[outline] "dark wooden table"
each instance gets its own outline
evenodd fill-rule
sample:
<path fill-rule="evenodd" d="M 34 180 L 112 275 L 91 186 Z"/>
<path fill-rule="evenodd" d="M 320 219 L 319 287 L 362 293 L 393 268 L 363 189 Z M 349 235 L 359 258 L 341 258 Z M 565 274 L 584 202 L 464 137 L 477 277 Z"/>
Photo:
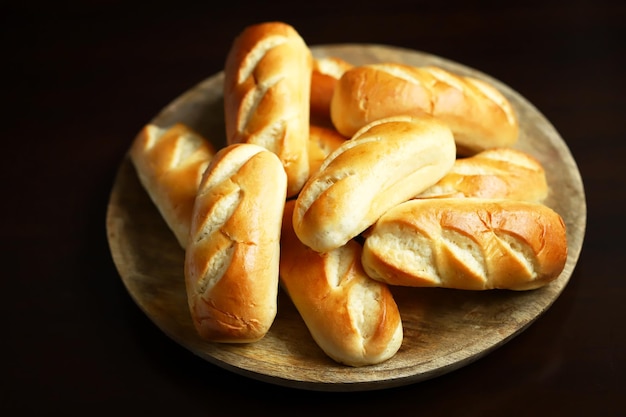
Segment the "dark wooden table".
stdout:
<path fill-rule="evenodd" d="M 229 1 L 220 6 L 179 2 L 140 5 L 120 1 L 52 2 L 1 7 L 4 116 L 0 129 L 5 148 L 2 157 L 2 275 L 0 296 L 1 358 L 0 414 L 8 416 L 81 415 L 190 415 L 331 416 L 337 415 L 520 416 L 626 416 L 626 338 L 624 329 L 626 285 L 623 263 L 625 250 L 626 98 L 626 7 L 622 1 L 532 1 L 517 5 L 469 6 L 470 2 L 412 2 L 363 0 L 356 2 L 315 2 L 316 6 Z M 520 335 L 474 363 L 434 379 L 381 391 L 332 393 L 296 390 L 245 378 L 204 361 L 167 337 L 139 310 L 126 291 L 109 253 L 105 227 L 106 207 L 116 171 L 136 132 L 166 104 L 196 83 L 221 70 L 231 41 L 247 24 L 276 19 L 293 24 L 310 45 L 334 43 L 375 43 L 406 47 L 445 57 L 492 75 L 526 97 L 551 121 L 571 149 L 584 181 L 588 208 L 587 231 L 579 262 L 565 290 L 548 311 Z"/>

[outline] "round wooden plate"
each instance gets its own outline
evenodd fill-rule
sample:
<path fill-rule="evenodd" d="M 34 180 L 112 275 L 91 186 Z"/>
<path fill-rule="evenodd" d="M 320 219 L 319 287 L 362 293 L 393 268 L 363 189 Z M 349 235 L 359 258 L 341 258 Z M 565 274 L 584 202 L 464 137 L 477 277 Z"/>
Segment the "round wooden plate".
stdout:
<path fill-rule="evenodd" d="M 563 217 L 567 228 L 568 258 L 564 271 L 556 281 L 538 290 L 519 292 L 494 290 L 480 292 L 440 289 L 392 288 L 402 315 L 404 330 L 403 345 L 394 357 L 381 364 L 358 368 L 339 365 L 327 357 L 314 342 L 297 311 L 286 295 L 280 291 L 278 315 L 269 333 L 260 342 L 244 345 L 208 343 L 198 338 L 189 315 L 183 273 L 184 253 L 139 182 L 133 166 L 127 156 L 122 162 L 111 193 L 107 216 L 108 239 L 114 262 L 131 297 L 152 321 L 171 338 L 200 357 L 218 366 L 249 377 L 279 385 L 319 391 L 352 391 L 381 389 L 418 382 L 450 372 L 481 358 L 523 331 L 549 308 L 566 286 L 580 254 L 586 226 L 586 205 L 583 184 L 576 164 L 567 146 L 555 129 L 535 107 L 512 89 L 483 73 L 443 58 L 420 52 L 382 45 L 344 45 L 312 46 L 315 57 L 338 56 L 356 65 L 377 62 L 400 62 L 416 66 L 436 65 L 462 75 L 469 75 L 487 80 L 500 89 L 511 102 L 519 116 L 521 131 L 517 147 L 534 155 L 545 167 L 550 190 L 546 203 Z M 219 148 L 225 144 L 222 86 L 223 72 L 210 77 L 183 94 L 166 107 L 150 122 L 162 126 L 182 121 L 207 137 Z"/>

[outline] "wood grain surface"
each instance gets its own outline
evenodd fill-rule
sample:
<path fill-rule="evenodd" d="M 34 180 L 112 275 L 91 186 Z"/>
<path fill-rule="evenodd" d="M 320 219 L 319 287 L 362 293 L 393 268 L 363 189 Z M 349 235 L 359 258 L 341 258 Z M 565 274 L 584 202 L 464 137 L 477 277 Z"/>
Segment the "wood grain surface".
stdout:
<path fill-rule="evenodd" d="M 392 288 L 402 315 L 404 330 L 403 345 L 395 356 L 382 364 L 360 368 L 352 368 L 334 363 L 317 347 L 293 305 L 283 292 L 279 292 L 279 311 L 272 329 L 262 341 L 246 345 L 215 344 L 202 341 L 195 332 L 187 308 L 183 271 L 184 253 L 138 181 L 136 173 L 128 157 L 121 162 L 109 200 L 106 223 L 108 240 L 114 262 L 130 295 L 145 314 L 169 337 L 205 360 L 236 373 L 274 384 L 319 391 L 356 391 L 375 390 L 403 385 L 439 376 L 478 360 L 522 332 L 545 312 L 559 296 L 567 284 L 580 254 L 585 232 L 587 214 L 584 189 L 577 166 L 568 148 L 552 125 L 530 102 L 507 86 L 486 74 L 447 59 L 420 52 L 381 45 L 341 44 L 312 47 L 315 56 L 338 56 L 356 65 L 373 62 L 401 62 L 413 65 L 436 65 L 463 75 L 470 75 L 490 81 L 505 94 L 517 111 L 520 122 L 520 139 L 516 147 L 534 155 L 545 167 L 550 193 L 545 203 L 561 214 L 567 227 L 568 257 L 564 271 L 556 281 L 538 290 L 521 292 L 495 290 L 478 292 L 440 289 Z M 218 73 L 209 77 L 174 100 L 149 122 L 164 126 L 183 121 L 197 130 L 219 147 L 224 145 L 222 89 L 223 73 Z"/>

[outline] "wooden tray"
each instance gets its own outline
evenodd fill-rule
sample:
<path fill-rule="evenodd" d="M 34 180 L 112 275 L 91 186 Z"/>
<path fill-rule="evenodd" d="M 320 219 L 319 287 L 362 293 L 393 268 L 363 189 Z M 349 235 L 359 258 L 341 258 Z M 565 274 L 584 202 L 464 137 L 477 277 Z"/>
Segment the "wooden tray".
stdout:
<path fill-rule="evenodd" d="M 183 272 L 184 253 L 140 184 L 128 156 L 123 160 L 111 193 L 106 220 L 109 243 L 114 262 L 130 295 L 147 316 L 168 336 L 203 359 L 239 374 L 278 385 L 321 391 L 352 391 L 381 389 L 413 383 L 445 374 L 481 358 L 523 331 L 549 308 L 566 286 L 580 254 L 586 226 L 586 203 L 580 174 L 571 153 L 558 133 L 536 108 L 512 89 L 487 75 L 457 63 L 425 53 L 381 45 L 345 45 L 312 46 L 314 56 L 338 56 L 356 65 L 375 62 L 401 62 L 412 65 L 435 65 L 463 75 L 469 75 L 487 80 L 501 90 L 512 103 L 520 118 L 521 136 L 516 147 L 537 157 L 545 168 L 551 190 L 546 204 L 562 215 L 566 224 L 569 250 L 566 266 L 560 277 L 548 286 L 534 291 L 518 292 L 496 290 L 479 292 L 437 289 L 392 288 L 402 315 L 404 330 L 404 344 L 393 358 L 379 365 L 357 368 L 340 365 L 325 356 L 313 340 L 294 306 L 283 292 L 279 292 L 279 311 L 271 330 L 262 341 L 245 346 L 203 342 L 196 334 L 188 312 Z M 218 148 L 225 144 L 222 95 L 223 72 L 208 78 L 176 99 L 150 122 L 164 126 L 177 122 L 186 123 L 214 142 Z"/>

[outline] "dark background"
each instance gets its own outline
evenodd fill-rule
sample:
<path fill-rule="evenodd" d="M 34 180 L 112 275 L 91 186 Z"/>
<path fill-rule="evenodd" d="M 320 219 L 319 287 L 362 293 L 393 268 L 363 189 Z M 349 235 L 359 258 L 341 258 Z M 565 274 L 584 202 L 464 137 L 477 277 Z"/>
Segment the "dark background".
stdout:
<path fill-rule="evenodd" d="M 145 4 L 117 1 L 87 1 L 29 2 L 1 6 L 2 71 L 1 178 L 2 277 L 0 291 L 0 413 L 7 416 L 78 415 L 303 415 L 544 416 L 626 416 L 626 368 L 624 243 L 626 107 L 626 3 L 619 1 L 438 2 L 382 0 L 376 1 L 259 2 L 230 0 L 221 4 L 176 2 Z M 446 375 L 417 384 L 375 392 L 339 393 L 308 392 L 270 385 L 233 374 L 201 360 L 160 332 L 129 298 L 110 256 L 105 229 L 106 206 L 116 170 L 137 131 L 171 100 L 205 78 L 221 70 L 231 41 L 246 25 L 277 19 L 292 24 L 310 45 L 333 43 L 375 43 L 406 47 L 442 56 L 492 75 L 526 97 L 551 121 L 568 145 L 579 166 L 587 196 L 587 232 L 580 259 L 567 287 L 552 307 L 526 331 L 479 361 Z"/>

